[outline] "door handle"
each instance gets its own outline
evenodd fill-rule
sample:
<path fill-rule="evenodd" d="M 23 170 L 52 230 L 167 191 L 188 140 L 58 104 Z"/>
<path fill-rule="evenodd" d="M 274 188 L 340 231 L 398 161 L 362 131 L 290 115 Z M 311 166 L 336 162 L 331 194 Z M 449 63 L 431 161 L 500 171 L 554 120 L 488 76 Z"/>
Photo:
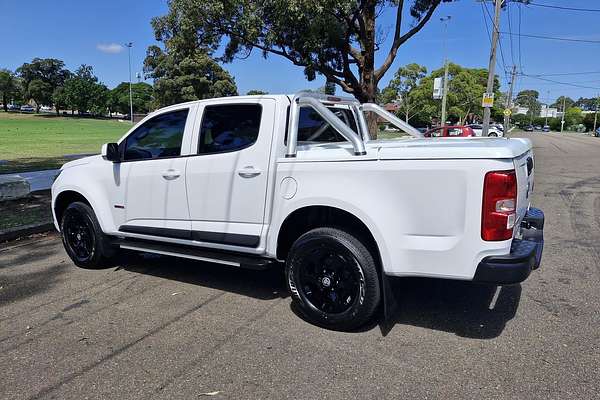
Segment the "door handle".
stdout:
<path fill-rule="evenodd" d="M 162 172 L 162 175 L 164 179 L 168 180 L 172 180 L 177 179 L 180 175 L 180 171 L 171 168 L 167 170 Z"/>
<path fill-rule="evenodd" d="M 238 170 L 238 175 L 244 178 L 250 178 L 255 177 L 261 174 L 261 170 L 256 168 L 252 166 L 247 166 L 243 168 Z"/>

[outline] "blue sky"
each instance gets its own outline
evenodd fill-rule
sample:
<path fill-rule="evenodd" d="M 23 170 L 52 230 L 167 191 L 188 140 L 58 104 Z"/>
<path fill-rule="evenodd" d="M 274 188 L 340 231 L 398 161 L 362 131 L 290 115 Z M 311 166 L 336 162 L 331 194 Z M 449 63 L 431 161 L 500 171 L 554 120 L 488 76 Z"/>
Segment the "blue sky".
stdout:
<path fill-rule="evenodd" d="M 50 57 L 62 59 L 71 70 L 84 63 L 91 65 L 101 81 L 111 88 L 128 79 L 126 52 L 113 45 L 133 41 L 132 58 L 134 71 L 141 71 L 146 48 L 155 42 L 150 23 L 150 18 L 167 13 L 166 1 L 138 1 L 126 0 L 80 1 L 66 0 L 58 2 L 0 0 L 0 68 L 14 69 L 35 57 Z M 487 67 L 490 46 L 481 3 L 476 0 L 461 0 L 441 5 L 428 25 L 400 49 L 394 64 L 379 86 L 384 86 L 399 66 L 412 62 L 425 65 L 429 70 L 439 68 L 443 62 L 442 45 L 443 29 L 439 18 L 448 15 L 452 17 L 448 27 L 449 58 L 453 62 L 470 67 Z M 600 44 L 578 43 L 522 38 L 520 55 L 523 72 L 530 74 L 540 74 L 600 71 Z M 224 66 L 235 78 L 241 95 L 251 89 L 259 89 L 274 93 L 290 93 L 305 88 L 315 88 L 323 85 L 323 78 L 307 83 L 301 69 L 276 56 L 271 56 L 266 60 L 257 52 L 248 59 L 235 61 Z M 531 6 L 521 8 L 521 33 L 600 41 L 600 13 L 567 11 Z M 575 98 L 595 96 L 600 91 L 600 73 L 593 74 L 545 77 L 553 80 L 593 87 L 579 88 L 524 77 L 518 78 L 516 90 L 531 88 L 540 91 L 542 101 L 564 94 Z M 501 38 L 506 68 L 519 63 L 518 37 L 513 37 L 513 51 L 508 35 Z M 540 4 L 558 5 L 587 8 L 600 8 L 600 0 L 533 0 Z M 384 12 L 379 23 L 384 33 L 389 32 L 378 57 L 380 63 L 389 47 L 393 18 L 392 12 Z M 518 32 L 518 5 L 510 4 L 510 11 L 512 32 Z M 502 12 L 501 31 L 509 31 L 509 12 Z M 496 73 L 500 75 L 504 91 L 507 85 L 500 56 Z M 410 17 L 406 16 L 405 28 L 410 22 Z M 492 4 L 488 2 L 488 9 L 492 12 Z"/>

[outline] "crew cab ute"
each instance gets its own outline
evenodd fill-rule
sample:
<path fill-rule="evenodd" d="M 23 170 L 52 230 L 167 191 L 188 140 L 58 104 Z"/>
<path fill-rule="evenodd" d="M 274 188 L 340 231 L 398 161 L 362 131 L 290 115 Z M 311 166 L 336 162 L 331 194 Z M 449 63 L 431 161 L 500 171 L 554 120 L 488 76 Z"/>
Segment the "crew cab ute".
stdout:
<path fill-rule="evenodd" d="M 197 101 L 165 107 L 147 116 L 117 142 L 103 145 L 101 154 L 66 163 L 52 186 L 52 211 L 66 251 L 76 265 L 86 268 L 105 267 L 123 249 L 181 257 L 223 264 L 228 267 L 262 268 L 283 267 L 291 297 L 309 321 L 331 329 L 352 330 L 368 322 L 381 308 L 385 311 L 390 298 L 389 277 L 429 277 L 472 281 L 493 284 L 511 284 L 525 280 L 540 264 L 543 246 L 544 213 L 529 205 L 534 183 L 535 163 L 529 139 L 458 137 L 423 138 L 421 132 L 374 104 L 361 104 L 352 99 L 307 93 L 292 95 L 241 96 Z M 368 126 L 374 116 L 411 135 L 393 140 L 374 140 Z"/>

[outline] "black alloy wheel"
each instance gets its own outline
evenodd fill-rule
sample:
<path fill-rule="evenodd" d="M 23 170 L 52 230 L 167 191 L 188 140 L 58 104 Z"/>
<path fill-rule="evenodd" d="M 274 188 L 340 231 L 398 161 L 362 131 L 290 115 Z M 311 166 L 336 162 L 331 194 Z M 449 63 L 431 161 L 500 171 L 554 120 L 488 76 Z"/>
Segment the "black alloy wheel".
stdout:
<path fill-rule="evenodd" d="M 291 295 L 300 312 L 310 321 L 318 325 L 337 330 L 353 330 L 363 325 L 373 317 L 379 304 L 381 295 L 378 270 L 375 258 L 367 246 L 354 235 L 339 229 L 326 227 L 314 229 L 302 235 L 293 243 L 286 262 L 286 279 Z"/>
<path fill-rule="evenodd" d="M 63 232 L 65 244 L 70 255 L 75 258 L 77 262 L 84 263 L 88 261 L 93 257 L 96 250 L 96 242 L 92 223 L 86 215 L 80 212 L 70 212 L 65 214 L 63 221 Z"/>
<path fill-rule="evenodd" d="M 61 222 L 61 231 L 63 244 L 68 255 L 77 266 L 84 268 L 99 268 L 111 266 L 110 259 L 114 257 L 117 253 L 117 249 L 112 243 L 111 238 L 104 234 L 91 207 L 83 202 L 73 202 L 63 211 Z"/>

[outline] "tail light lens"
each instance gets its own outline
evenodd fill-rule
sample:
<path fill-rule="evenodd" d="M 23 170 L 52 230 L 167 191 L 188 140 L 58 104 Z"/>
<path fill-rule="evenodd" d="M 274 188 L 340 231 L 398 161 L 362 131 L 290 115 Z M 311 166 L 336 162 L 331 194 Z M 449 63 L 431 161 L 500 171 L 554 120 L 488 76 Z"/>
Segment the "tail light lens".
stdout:
<path fill-rule="evenodd" d="M 498 241 L 512 239 L 512 233 L 516 218 L 517 184 L 516 174 L 514 170 L 508 171 L 493 171 L 486 174 L 484 182 L 483 195 L 481 236 L 484 241 Z"/>

